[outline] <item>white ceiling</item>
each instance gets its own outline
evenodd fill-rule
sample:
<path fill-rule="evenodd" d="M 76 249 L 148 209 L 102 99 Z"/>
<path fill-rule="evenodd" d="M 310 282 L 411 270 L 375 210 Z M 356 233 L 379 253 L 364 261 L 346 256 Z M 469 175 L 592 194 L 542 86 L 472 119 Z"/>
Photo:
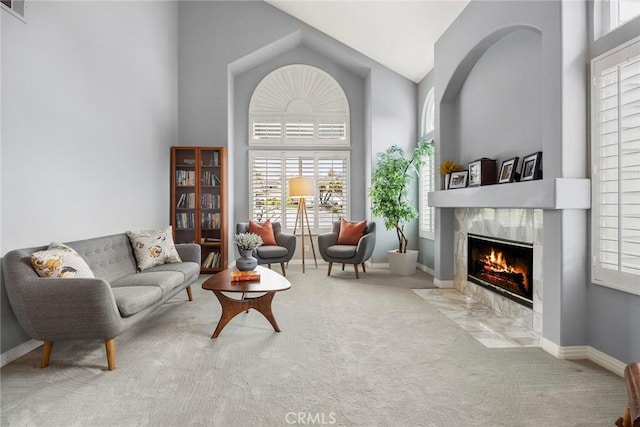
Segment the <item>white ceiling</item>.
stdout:
<path fill-rule="evenodd" d="M 434 67 L 434 44 L 467 4 L 469 0 L 273 0 L 264 0 L 272 5 L 306 23 L 417 83 Z"/>

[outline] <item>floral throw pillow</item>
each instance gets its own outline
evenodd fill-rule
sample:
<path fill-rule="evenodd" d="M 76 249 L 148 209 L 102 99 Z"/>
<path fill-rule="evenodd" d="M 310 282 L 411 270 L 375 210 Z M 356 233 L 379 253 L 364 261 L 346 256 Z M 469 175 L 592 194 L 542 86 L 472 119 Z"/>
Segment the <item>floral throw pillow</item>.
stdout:
<path fill-rule="evenodd" d="M 139 272 L 162 264 L 169 263 L 182 262 L 182 261 L 175 247 L 172 235 L 172 227 L 169 226 L 163 229 L 136 231 L 126 231 L 133 248 Z"/>
<path fill-rule="evenodd" d="M 31 255 L 31 263 L 37 273 L 40 277 L 57 278 L 95 278 L 94 274 L 88 265 L 75 249 L 61 243 L 52 242 L 46 250 L 36 252 Z"/>

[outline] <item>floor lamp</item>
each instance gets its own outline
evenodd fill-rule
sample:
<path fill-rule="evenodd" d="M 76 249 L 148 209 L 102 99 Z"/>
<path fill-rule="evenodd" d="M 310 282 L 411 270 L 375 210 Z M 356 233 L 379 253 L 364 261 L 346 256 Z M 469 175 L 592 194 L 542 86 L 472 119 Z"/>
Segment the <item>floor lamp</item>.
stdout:
<path fill-rule="evenodd" d="M 304 226 L 306 220 L 307 229 L 316 268 L 317 268 L 317 262 L 314 245 L 311 233 L 309 221 L 307 213 L 305 197 L 315 197 L 315 186 L 314 179 L 309 177 L 296 177 L 288 179 L 289 197 L 298 200 L 298 205 L 296 218 L 293 233 L 295 235 L 298 223 L 299 221 L 300 223 L 302 234 L 301 244 L 302 242 L 302 264 L 303 274 L 305 271 L 305 231 Z"/>

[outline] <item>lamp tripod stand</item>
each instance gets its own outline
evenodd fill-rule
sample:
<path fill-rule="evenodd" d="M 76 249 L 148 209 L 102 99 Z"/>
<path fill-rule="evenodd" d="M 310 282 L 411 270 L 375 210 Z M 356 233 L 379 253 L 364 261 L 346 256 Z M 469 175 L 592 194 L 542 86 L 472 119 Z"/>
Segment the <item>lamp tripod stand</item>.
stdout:
<path fill-rule="evenodd" d="M 313 242 L 306 206 L 306 202 L 304 197 L 299 198 L 296 218 L 293 231 L 294 236 L 296 233 L 298 222 L 300 221 L 301 230 L 302 256 L 302 268 L 304 274 L 305 272 L 305 235 L 304 224 L 306 219 L 308 235 L 311 246 L 316 269 L 318 267 L 314 244 Z"/>

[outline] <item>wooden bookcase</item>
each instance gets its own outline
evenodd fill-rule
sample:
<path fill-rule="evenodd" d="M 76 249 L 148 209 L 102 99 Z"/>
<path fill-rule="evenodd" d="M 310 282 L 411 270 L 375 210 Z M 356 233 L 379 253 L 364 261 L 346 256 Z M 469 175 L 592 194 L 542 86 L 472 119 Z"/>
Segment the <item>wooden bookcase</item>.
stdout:
<path fill-rule="evenodd" d="M 226 191 L 227 162 L 225 147 L 200 147 L 174 146 L 171 150 L 171 223 L 173 227 L 173 235 L 175 243 L 198 243 L 201 247 L 201 273 L 215 273 L 227 268 L 227 225 L 226 210 L 227 206 Z"/>

